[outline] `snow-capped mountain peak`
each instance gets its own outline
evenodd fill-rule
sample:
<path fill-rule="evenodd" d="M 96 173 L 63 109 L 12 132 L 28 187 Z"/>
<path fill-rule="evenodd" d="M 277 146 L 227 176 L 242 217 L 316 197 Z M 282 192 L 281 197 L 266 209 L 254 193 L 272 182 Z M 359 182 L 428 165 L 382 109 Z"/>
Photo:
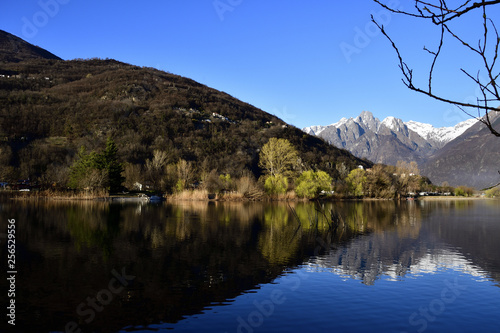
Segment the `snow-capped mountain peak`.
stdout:
<path fill-rule="evenodd" d="M 342 118 L 337 122 L 330 125 L 331 126 L 337 127 L 337 128 L 345 124 L 349 119 L 344 117 Z"/>
<path fill-rule="evenodd" d="M 384 119 L 381 124 L 394 131 L 400 131 L 401 127 L 405 126 L 404 125 L 404 124 L 401 120 L 391 116 L 389 116 Z"/>
<path fill-rule="evenodd" d="M 370 159 L 375 162 L 395 165 L 398 160 L 416 161 L 422 163 L 435 152 L 462 134 L 478 120 L 472 119 L 458 124 L 452 127 L 445 127 L 437 128 L 431 125 L 414 121 L 405 122 L 398 118 L 390 116 L 381 121 L 370 112 L 364 110 L 360 115 L 354 118 L 343 118 L 337 122 L 327 126 L 313 126 L 302 129 L 307 133 L 319 136 L 338 147 L 345 148 L 358 157 Z"/>
<path fill-rule="evenodd" d="M 360 127 L 366 128 L 374 132 L 377 132 L 381 123 L 379 119 L 374 117 L 374 116 L 371 112 L 367 111 L 363 111 L 358 117 L 353 120 L 360 125 L 362 126 Z"/>
<path fill-rule="evenodd" d="M 314 125 L 316 126 L 312 126 L 301 129 L 306 133 L 312 135 L 317 136 L 328 127 L 326 126 L 318 125 Z"/>
<path fill-rule="evenodd" d="M 327 128 L 339 128 L 351 122 L 357 124 L 363 128 L 378 133 L 382 125 L 394 132 L 408 133 L 408 129 L 413 131 L 429 142 L 436 143 L 441 146 L 453 140 L 462 134 L 478 121 L 475 119 L 469 119 L 451 127 L 441 127 L 437 128 L 430 124 L 413 121 L 403 122 L 401 119 L 390 116 L 381 121 L 368 111 L 363 111 L 357 118 L 342 118 L 337 122 L 327 126 L 316 125 L 304 128 L 303 131 L 309 134 L 317 136 Z"/>
<path fill-rule="evenodd" d="M 429 124 L 422 123 L 414 121 L 410 121 L 405 123 L 410 129 L 417 133 L 426 140 L 439 142 L 444 143 L 450 142 L 462 134 L 473 125 L 477 122 L 477 119 L 468 119 L 468 120 L 461 122 L 456 125 L 452 127 L 443 127 L 437 128 Z"/>

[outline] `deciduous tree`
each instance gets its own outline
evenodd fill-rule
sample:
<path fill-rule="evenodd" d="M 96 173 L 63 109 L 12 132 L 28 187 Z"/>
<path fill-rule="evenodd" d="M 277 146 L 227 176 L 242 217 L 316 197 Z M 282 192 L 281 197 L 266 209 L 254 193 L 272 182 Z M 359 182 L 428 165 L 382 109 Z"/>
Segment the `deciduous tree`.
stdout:
<path fill-rule="evenodd" d="M 194 177 L 194 169 L 191 162 L 182 159 L 176 164 L 177 176 L 176 190 L 180 192 L 181 191 L 187 188 L 188 185 L 193 181 Z"/>
<path fill-rule="evenodd" d="M 357 168 L 357 169 L 352 170 L 349 174 L 346 179 L 350 193 L 355 196 L 362 196 L 364 193 L 364 186 L 366 182 L 367 178 L 366 177 L 366 173 L 364 169 Z"/>
<path fill-rule="evenodd" d="M 167 152 L 160 150 L 155 150 L 153 154 L 153 158 L 146 160 L 145 169 L 145 174 L 146 178 L 152 185 L 154 190 L 160 190 L 164 182 L 165 168 L 168 162 L 169 157 Z"/>
<path fill-rule="evenodd" d="M 318 171 L 308 170 L 310 171 L 305 171 L 298 177 L 297 181 L 297 185 L 295 190 L 298 196 L 303 197 L 310 198 L 314 198 L 318 196 L 322 191 L 330 191 L 333 179 L 325 172 L 320 170 Z"/>
<path fill-rule="evenodd" d="M 365 188 L 368 195 L 372 197 L 379 198 L 391 199 L 396 197 L 397 193 L 397 182 L 396 178 L 385 165 L 376 164 L 370 171 L 366 173 L 366 179 Z"/>
<path fill-rule="evenodd" d="M 289 141 L 285 139 L 272 138 L 263 146 L 259 156 L 259 166 L 265 170 L 267 174 L 271 176 L 284 175 L 288 176 L 298 162 L 298 153 Z"/>
<path fill-rule="evenodd" d="M 287 178 L 283 175 L 279 174 L 274 176 L 273 175 L 269 175 L 266 179 L 264 185 L 265 189 L 268 194 L 284 194 L 287 192 L 288 186 L 288 182 Z"/>
<path fill-rule="evenodd" d="M 271 194 L 282 194 L 286 193 L 288 186 L 288 179 L 298 162 L 298 153 L 289 141 L 285 139 L 272 138 L 263 146 L 259 156 L 259 166 L 265 170 L 266 176 L 264 187 L 267 192 Z"/>

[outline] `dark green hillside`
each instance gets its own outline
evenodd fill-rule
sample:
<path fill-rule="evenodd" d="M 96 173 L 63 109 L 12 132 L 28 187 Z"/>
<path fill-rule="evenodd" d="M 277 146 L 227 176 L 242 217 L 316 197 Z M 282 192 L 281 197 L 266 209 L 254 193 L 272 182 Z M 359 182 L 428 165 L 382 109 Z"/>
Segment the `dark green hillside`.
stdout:
<path fill-rule="evenodd" d="M 358 164 L 367 164 L 348 153 L 327 144 L 322 140 L 305 134 L 297 128 L 287 125 L 280 119 L 226 94 L 186 78 L 150 68 L 142 68 L 111 60 L 78 60 L 66 61 L 51 59 L 33 59 L 29 57 L 26 61 L 0 63 L 0 163 L 4 171 L 0 178 L 20 179 L 43 180 L 47 182 L 56 182 L 53 178 L 71 165 L 80 146 L 85 146 L 88 151 L 103 149 L 109 136 L 117 143 L 120 160 L 129 164 L 143 165 L 147 159 L 151 159 L 155 150 L 168 152 L 169 163 L 174 163 L 181 158 L 192 162 L 200 173 L 201 168 L 238 176 L 245 169 L 251 170 L 257 177 L 261 173 L 257 166 L 259 149 L 272 137 L 288 138 L 300 151 L 304 167 L 318 167 L 336 176 L 336 164 L 343 162 L 351 168 Z"/>

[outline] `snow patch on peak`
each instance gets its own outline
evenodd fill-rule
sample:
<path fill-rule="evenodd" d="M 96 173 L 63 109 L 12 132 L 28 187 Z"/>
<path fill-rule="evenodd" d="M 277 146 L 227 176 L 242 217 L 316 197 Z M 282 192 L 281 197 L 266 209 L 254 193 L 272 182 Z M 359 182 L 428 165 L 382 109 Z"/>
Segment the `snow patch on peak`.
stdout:
<path fill-rule="evenodd" d="M 354 119 L 353 120 L 364 128 L 366 128 L 374 132 L 377 132 L 380 125 L 380 120 L 374 116 L 371 112 L 367 111 L 363 111 L 359 116 Z"/>
<path fill-rule="evenodd" d="M 371 121 L 375 120 L 375 118 L 371 112 L 367 111 L 362 111 L 360 115 L 356 118 L 358 119 L 366 122 L 367 121 Z"/>
<path fill-rule="evenodd" d="M 385 118 L 382 122 L 383 124 L 388 125 L 393 125 L 397 123 L 396 118 L 392 116 L 389 116 Z"/>
<path fill-rule="evenodd" d="M 347 123 L 349 119 L 344 117 L 342 118 L 337 122 L 330 125 L 330 126 L 337 127 L 337 128 Z"/>
<path fill-rule="evenodd" d="M 407 127 L 418 134 L 425 139 L 429 139 L 437 129 L 433 125 L 414 121 L 409 121 L 407 122 L 406 123 Z"/>
<path fill-rule="evenodd" d="M 315 125 L 316 126 L 305 127 L 303 130 L 305 133 L 316 136 L 318 135 L 327 128 L 327 126 Z"/>
<path fill-rule="evenodd" d="M 385 126 L 391 130 L 396 132 L 401 131 L 403 131 L 405 128 L 405 124 L 401 121 L 403 120 L 390 116 L 384 119 L 381 124 Z"/>
<path fill-rule="evenodd" d="M 427 140 L 433 140 L 439 142 L 445 143 L 449 142 L 453 140 L 462 134 L 473 125 L 477 122 L 477 119 L 469 119 L 451 127 L 443 127 L 437 128 L 429 124 L 422 123 L 414 121 L 410 121 L 405 123 L 409 128 Z"/>

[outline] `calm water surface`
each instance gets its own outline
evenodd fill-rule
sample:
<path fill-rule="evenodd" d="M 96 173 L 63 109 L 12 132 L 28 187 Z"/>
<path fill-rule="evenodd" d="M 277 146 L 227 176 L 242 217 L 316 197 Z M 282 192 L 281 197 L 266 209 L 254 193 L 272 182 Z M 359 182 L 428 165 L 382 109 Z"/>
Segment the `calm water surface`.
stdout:
<path fill-rule="evenodd" d="M 7 219 L 16 219 L 16 327 L 8 326 L 4 312 L 0 330 L 37 332 L 246 332 L 498 332 L 500 320 L 500 201 L 394 202 L 390 201 L 330 203 L 321 205 L 311 203 L 283 204 L 240 203 L 127 204 L 95 202 L 29 202 L 2 200 L 0 204 L 1 233 L 7 233 Z M 0 240 L 0 262 L 4 276 L 0 281 L 1 294 L 7 296 L 7 247 L 4 235 Z M 6 309 L 8 299 L 1 296 L 1 309 Z"/>

